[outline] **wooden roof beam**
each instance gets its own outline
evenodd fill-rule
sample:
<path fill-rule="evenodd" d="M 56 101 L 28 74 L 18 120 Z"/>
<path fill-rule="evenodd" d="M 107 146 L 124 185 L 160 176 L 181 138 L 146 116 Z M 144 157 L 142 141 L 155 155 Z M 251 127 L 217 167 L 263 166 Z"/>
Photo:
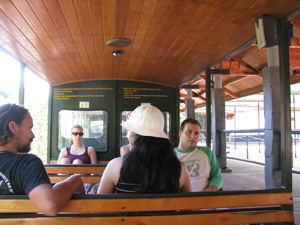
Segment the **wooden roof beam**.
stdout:
<path fill-rule="evenodd" d="M 200 95 L 197 97 L 199 98 L 205 102 L 206 102 L 206 98 L 205 98 Z"/>
<path fill-rule="evenodd" d="M 180 88 L 183 89 L 204 89 L 207 87 L 204 85 L 184 85 Z"/>
<path fill-rule="evenodd" d="M 247 70 L 230 70 L 230 75 L 237 76 L 247 76 L 251 75 L 250 76 L 254 75 L 255 76 L 259 76 L 259 71 Z"/>
<path fill-rule="evenodd" d="M 198 98 L 204 101 L 206 101 L 206 98 L 202 97 L 202 96 L 195 93 L 193 93 L 193 97 L 191 98 Z M 182 101 L 187 98 L 187 94 L 180 94 L 180 98 L 185 98 L 180 100 Z"/>
<path fill-rule="evenodd" d="M 235 61 L 238 61 L 240 64 L 241 65 L 244 67 L 249 69 L 253 71 L 256 71 L 257 73 L 256 75 L 262 78 L 262 71 L 258 70 L 260 69 L 255 68 L 252 66 L 248 64 L 241 59 L 235 56 L 234 55 L 231 59 Z"/>
<path fill-rule="evenodd" d="M 234 98 L 239 98 L 239 95 L 231 91 L 224 87 L 223 87 L 226 93 Z"/>
<path fill-rule="evenodd" d="M 225 91 L 225 93 L 226 93 L 234 98 L 239 98 L 239 95 L 238 95 L 231 91 L 226 88 L 225 87 L 222 83 L 222 87 Z M 205 75 L 204 78 L 202 79 L 205 79 Z"/>
<path fill-rule="evenodd" d="M 239 81 L 243 79 L 245 79 L 248 77 L 244 76 L 233 76 L 233 77 L 229 79 L 226 81 L 224 81 L 223 86 L 225 86 L 229 84 L 232 84 Z"/>

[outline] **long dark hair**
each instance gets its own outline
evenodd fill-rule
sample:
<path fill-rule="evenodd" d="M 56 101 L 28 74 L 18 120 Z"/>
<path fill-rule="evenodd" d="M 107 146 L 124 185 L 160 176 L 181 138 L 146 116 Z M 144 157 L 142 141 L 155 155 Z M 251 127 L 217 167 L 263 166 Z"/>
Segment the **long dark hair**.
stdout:
<path fill-rule="evenodd" d="M 21 106 L 14 104 L 7 104 L 0 106 L 0 144 L 1 146 L 6 144 L 13 136 L 13 134 L 9 128 L 8 124 L 12 121 L 16 122 L 16 124 L 20 126 L 25 117 L 28 112 L 28 110 Z"/>
<path fill-rule="evenodd" d="M 140 184 L 135 191 L 138 193 L 163 193 L 178 192 L 179 188 L 179 180 L 181 173 L 181 165 L 174 152 L 174 151 L 169 139 L 137 135 L 134 145 L 134 149 L 124 156 L 123 162 L 120 173 L 120 177 L 124 178 L 123 181 Z"/>

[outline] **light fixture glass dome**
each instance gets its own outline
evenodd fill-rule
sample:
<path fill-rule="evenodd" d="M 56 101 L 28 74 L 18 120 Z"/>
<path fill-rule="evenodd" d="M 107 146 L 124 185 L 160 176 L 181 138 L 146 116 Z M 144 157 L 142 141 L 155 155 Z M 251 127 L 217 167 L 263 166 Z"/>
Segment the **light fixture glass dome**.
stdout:
<path fill-rule="evenodd" d="M 119 57 L 122 56 L 123 52 L 124 51 L 116 50 L 114 51 L 112 51 L 112 55 L 115 57 Z"/>

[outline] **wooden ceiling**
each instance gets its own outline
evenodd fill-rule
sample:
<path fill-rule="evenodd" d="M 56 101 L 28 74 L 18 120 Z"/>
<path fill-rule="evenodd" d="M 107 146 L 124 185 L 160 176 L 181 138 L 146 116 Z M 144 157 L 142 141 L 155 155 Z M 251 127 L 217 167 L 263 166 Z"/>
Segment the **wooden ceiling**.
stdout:
<path fill-rule="evenodd" d="M 222 76 L 222 86 L 225 91 L 225 99 L 226 101 L 263 92 L 262 70 L 268 66 L 267 49 L 258 49 L 256 42 L 255 40 L 240 51 L 215 66 L 212 68 L 217 68 L 230 69 L 231 74 Z M 193 85 L 199 85 L 199 89 L 194 89 L 192 90 L 196 108 L 198 108 L 206 106 L 205 74 L 205 71 L 202 74 L 191 80 L 188 84 Z M 291 41 L 290 52 L 294 49 L 299 49 L 297 54 L 300 55 L 300 15 L 297 15 L 288 20 L 292 23 L 293 37 L 289 40 Z M 298 65 L 296 66 L 291 63 L 290 71 L 291 79 L 291 84 L 300 83 L 300 76 L 293 76 L 293 69 L 300 69 L 300 62 L 298 58 Z M 181 89 L 181 111 L 183 111 L 185 107 L 184 101 L 187 96 L 187 89 Z M 246 70 L 249 74 L 244 74 Z"/>
<path fill-rule="evenodd" d="M 256 45 L 251 45 L 255 37 L 255 21 L 258 16 L 265 14 L 277 19 L 282 19 L 296 12 L 300 7 L 300 0 L 0 0 L 0 45 L 13 55 L 46 80 L 52 85 L 80 81 L 113 79 L 151 82 L 178 88 L 184 84 L 205 84 L 203 71 L 223 59 L 234 61 L 239 61 L 240 69 L 247 69 L 245 63 L 251 65 L 259 72 L 266 64 L 266 50 L 258 50 Z M 222 82 L 228 99 L 259 92 L 262 90 L 261 71 L 259 75 L 238 76 L 232 75 L 224 77 Z M 130 46 L 122 48 L 112 48 L 105 43 L 112 38 L 124 38 L 133 42 Z M 199 89 L 193 91 L 201 105 L 205 99 L 205 90 Z M 233 58 L 226 57 L 242 46 L 247 47 Z M 124 54 L 120 57 L 112 56 L 112 50 L 122 50 Z M 297 17 L 294 22 L 300 28 Z"/>

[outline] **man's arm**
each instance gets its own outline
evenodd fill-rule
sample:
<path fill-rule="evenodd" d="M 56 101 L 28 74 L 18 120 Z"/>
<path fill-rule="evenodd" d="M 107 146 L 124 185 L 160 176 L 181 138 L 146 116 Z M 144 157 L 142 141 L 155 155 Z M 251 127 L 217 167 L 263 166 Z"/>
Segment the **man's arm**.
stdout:
<path fill-rule="evenodd" d="M 66 180 L 59 183 L 53 186 L 53 188 L 51 184 L 43 184 L 39 185 L 30 191 L 29 198 L 34 204 L 44 215 L 51 216 L 56 216 L 61 209 L 65 206 L 70 199 L 74 193 L 79 194 L 84 194 L 85 190 L 83 184 L 83 182 L 79 175 L 73 175 Z"/>
<path fill-rule="evenodd" d="M 222 187 L 223 183 L 223 179 L 220 171 L 219 164 L 215 156 L 211 150 L 209 149 L 211 148 L 207 148 L 206 154 L 207 154 L 210 161 L 211 168 L 210 177 L 210 181 L 207 189 L 205 190 L 208 191 L 216 191 L 220 189 Z"/>

